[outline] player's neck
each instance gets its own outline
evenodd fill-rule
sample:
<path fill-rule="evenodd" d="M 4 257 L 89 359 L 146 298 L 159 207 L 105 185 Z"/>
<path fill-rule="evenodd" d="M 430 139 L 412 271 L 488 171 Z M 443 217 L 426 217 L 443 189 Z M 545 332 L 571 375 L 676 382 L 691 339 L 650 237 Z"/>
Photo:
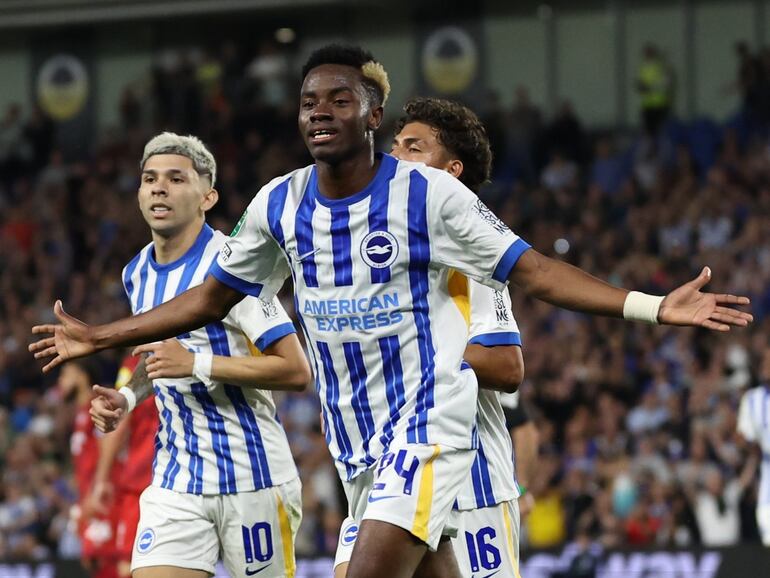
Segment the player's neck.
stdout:
<path fill-rule="evenodd" d="M 158 264 L 163 265 L 174 262 L 180 258 L 192 247 L 201 231 L 205 221 L 199 221 L 197 220 L 192 223 L 180 231 L 169 236 L 163 236 L 153 231 L 152 235 L 153 239 L 155 260 Z"/>
<path fill-rule="evenodd" d="M 368 149 L 361 154 L 334 165 L 320 161 L 316 161 L 318 188 L 322 195 L 330 199 L 341 199 L 349 197 L 363 190 L 375 176 L 378 170 L 381 159 L 375 157 L 373 149 Z"/>

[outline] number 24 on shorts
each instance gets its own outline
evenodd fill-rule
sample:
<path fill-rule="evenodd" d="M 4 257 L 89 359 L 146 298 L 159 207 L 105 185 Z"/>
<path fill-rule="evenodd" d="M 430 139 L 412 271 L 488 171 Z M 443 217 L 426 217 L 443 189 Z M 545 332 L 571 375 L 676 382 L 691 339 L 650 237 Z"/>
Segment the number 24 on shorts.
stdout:
<path fill-rule="evenodd" d="M 420 464 L 418 458 L 414 456 L 410 456 L 406 449 L 402 449 L 395 453 L 387 453 L 383 455 L 378 466 L 376 475 L 378 479 L 388 467 L 392 466 L 399 477 L 404 480 L 403 493 L 411 496 L 413 489 L 415 477 Z M 385 489 L 385 483 L 374 483 L 371 491 L 381 490 Z"/>

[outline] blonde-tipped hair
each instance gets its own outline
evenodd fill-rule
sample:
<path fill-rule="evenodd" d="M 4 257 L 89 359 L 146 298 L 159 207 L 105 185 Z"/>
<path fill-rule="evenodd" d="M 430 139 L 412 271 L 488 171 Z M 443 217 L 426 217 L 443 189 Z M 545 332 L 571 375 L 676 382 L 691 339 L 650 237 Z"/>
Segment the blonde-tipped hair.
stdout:
<path fill-rule="evenodd" d="M 384 105 L 387 99 L 391 89 L 387 74 L 382 64 L 376 61 L 371 53 L 359 46 L 336 44 L 329 44 L 313 51 L 302 68 L 302 77 L 306 78 L 310 71 L 315 67 L 327 64 L 334 65 L 350 66 L 360 71 L 363 77 L 363 85 L 369 97 L 369 104 L 373 106 Z"/>
<path fill-rule="evenodd" d="M 382 105 L 384 106 L 386 103 L 391 90 L 388 74 L 381 63 L 372 60 L 372 61 L 367 62 L 361 67 L 361 71 L 364 77 L 369 79 L 378 85 L 383 94 Z"/>
<path fill-rule="evenodd" d="M 139 169 L 143 169 L 148 157 L 161 154 L 174 154 L 186 157 L 192 161 L 195 171 L 202 175 L 209 175 L 212 189 L 216 181 L 216 162 L 212 154 L 200 139 L 191 135 L 184 136 L 171 132 L 163 132 L 150 140 L 145 146 Z"/>

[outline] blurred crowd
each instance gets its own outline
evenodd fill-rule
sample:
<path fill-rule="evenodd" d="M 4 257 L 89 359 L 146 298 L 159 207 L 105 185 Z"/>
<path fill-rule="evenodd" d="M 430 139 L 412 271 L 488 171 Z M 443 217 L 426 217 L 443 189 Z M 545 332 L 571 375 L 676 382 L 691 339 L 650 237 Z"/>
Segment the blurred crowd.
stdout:
<path fill-rule="evenodd" d="M 730 122 L 721 126 L 705 118 L 686 123 L 668 117 L 657 131 L 588 132 L 568 101 L 548 116 L 531 101 L 525 88 L 517 89 L 511 105 L 495 94 L 475 107 L 487 124 L 496 159 L 493 181 L 480 195 L 514 230 L 542 252 L 577 265 L 616 284 L 660 295 L 695 276 L 706 263 L 713 269 L 712 291 L 749 294 L 755 319 L 753 327 L 726 334 L 635 325 L 570 313 L 511 293 L 524 344 L 526 375 L 521 397 L 541 433 L 540 460 L 531 489 L 538 502 L 522 528 L 524 548 L 556 546 L 583 536 L 607 546 L 726 544 L 756 540 L 754 517 L 757 480 L 734 433 L 739 394 L 761 380 L 756 370 L 770 330 L 770 152 L 761 98 L 749 97 L 755 80 L 741 68 L 745 104 Z M 215 51 L 169 51 L 160 54 L 146 82 L 126 88 L 120 106 L 120 125 L 105 131 L 80 158 L 65 159 L 56 142 L 56 126 L 39 110 L 11 106 L 0 121 L 0 371 L 0 559 L 78 555 L 68 511 L 77 501 L 68 443 L 76 407 L 57 388 L 57 374 L 44 375 L 27 351 L 31 325 L 52 321 L 52 302 L 61 297 L 69 313 L 95 324 L 129 314 L 120 279 L 121 268 L 151 237 L 137 210 L 138 163 L 145 140 L 162 129 L 199 134 L 218 160 L 220 201 L 208 216 L 211 225 L 228 233 L 261 183 L 310 161 L 296 132 L 296 80 L 290 57 L 269 43 L 253 58 L 243 58 L 234 44 Z M 345 505 L 319 426 L 316 395 L 311 387 L 305 394 L 275 395 L 304 484 L 304 519 L 296 548 L 300 557 L 333 554 Z M 100 354 L 103 384 L 113 383 L 122 352 Z M 385 151 L 391 136 L 387 127 L 379 135 Z M 400 111 L 386 111 L 392 124 Z M 293 305 L 284 292 L 284 304 L 291 313 Z"/>

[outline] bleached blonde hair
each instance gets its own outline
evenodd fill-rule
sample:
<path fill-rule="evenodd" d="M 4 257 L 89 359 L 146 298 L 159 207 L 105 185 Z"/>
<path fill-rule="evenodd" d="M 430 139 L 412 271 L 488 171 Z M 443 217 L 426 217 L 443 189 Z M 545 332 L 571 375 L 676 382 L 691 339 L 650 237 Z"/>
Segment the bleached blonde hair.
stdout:
<path fill-rule="evenodd" d="M 143 170 L 145 164 L 149 157 L 161 154 L 174 154 L 186 157 L 192 161 L 195 171 L 201 175 L 209 175 L 212 189 L 216 181 L 216 162 L 212 154 L 200 139 L 192 135 L 183 136 L 172 132 L 164 132 L 150 139 L 145 146 L 139 169 Z"/>
<path fill-rule="evenodd" d="M 387 72 L 381 63 L 372 60 L 367 62 L 361 67 L 361 71 L 364 77 L 370 80 L 378 85 L 383 94 L 382 105 L 386 104 L 391 88 Z"/>

